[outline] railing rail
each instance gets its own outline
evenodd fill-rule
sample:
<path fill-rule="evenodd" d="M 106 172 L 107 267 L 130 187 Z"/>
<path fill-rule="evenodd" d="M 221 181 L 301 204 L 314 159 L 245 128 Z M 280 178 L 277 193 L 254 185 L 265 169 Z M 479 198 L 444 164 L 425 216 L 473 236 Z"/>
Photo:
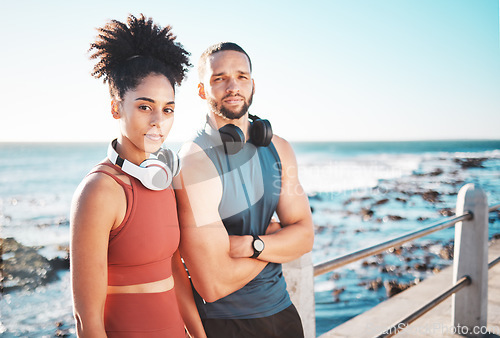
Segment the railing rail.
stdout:
<path fill-rule="evenodd" d="M 471 278 L 468 276 L 463 276 L 460 280 L 431 301 L 420 308 L 405 318 L 401 320 L 397 323 L 393 325 L 385 331 L 377 336 L 377 338 L 387 337 L 391 337 L 395 335 L 400 331 L 429 311 L 441 303 L 453 294 L 457 292 L 466 286 L 471 285 Z"/>
<path fill-rule="evenodd" d="M 472 281 L 469 276 L 464 276 L 456 283 L 429 302 L 405 318 L 401 320 L 382 333 L 377 336 L 377 338 L 388 337 L 392 337 L 405 328 L 410 324 L 422 316 L 426 313 L 434 308 L 452 295 L 460 290 L 464 287 L 470 285 Z M 488 269 L 490 269 L 497 264 L 500 263 L 500 257 L 498 257 L 492 261 L 488 265 Z"/>
<path fill-rule="evenodd" d="M 492 212 L 500 209 L 500 204 L 499 204 L 489 207 L 488 212 L 490 213 Z"/>
<path fill-rule="evenodd" d="M 436 222 L 424 228 L 404 234 L 400 236 L 383 242 L 345 255 L 314 265 L 314 275 L 315 277 L 329 272 L 348 264 L 369 256 L 377 254 L 392 247 L 398 246 L 407 242 L 450 227 L 461 221 L 472 219 L 472 213 L 467 213 L 462 215 L 448 218 L 442 221 Z"/>

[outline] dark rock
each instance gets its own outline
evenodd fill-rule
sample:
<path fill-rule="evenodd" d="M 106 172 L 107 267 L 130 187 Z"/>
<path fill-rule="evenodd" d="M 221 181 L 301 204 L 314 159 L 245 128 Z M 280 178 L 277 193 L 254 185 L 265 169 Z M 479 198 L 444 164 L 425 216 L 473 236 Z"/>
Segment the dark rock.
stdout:
<path fill-rule="evenodd" d="M 439 196 L 440 198 L 440 193 L 436 191 L 432 190 L 428 190 L 422 194 L 422 198 L 427 201 L 433 203 L 440 202 Z"/>
<path fill-rule="evenodd" d="M 375 266 L 377 266 L 379 263 L 372 261 L 371 262 L 367 261 L 363 261 L 362 263 L 362 267 Z"/>
<path fill-rule="evenodd" d="M 441 215 L 447 217 L 454 216 L 455 214 L 454 210 L 450 208 L 443 208 L 445 209 L 440 209 L 439 212 Z"/>
<path fill-rule="evenodd" d="M 392 247 L 387 250 L 387 252 L 388 252 L 392 254 L 401 255 L 402 253 L 402 247 Z"/>
<path fill-rule="evenodd" d="M 418 271 L 426 271 L 433 268 L 434 267 L 430 267 L 428 264 L 424 263 L 418 263 L 414 265 L 413 268 Z"/>
<path fill-rule="evenodd" d="M 440 250 L 439 255 L 442 259 L 451 260 L 453 259 L 454 255 L 454 245 L 452 244 L 450 244 L 445 246 Z"/>
<path fill-rule="evenodd" d="M 330 280 L 339 280 L 341 276 L 339 273 L 334 273 L 330 276 Z"/>
<path fill-rule="evenodd" d="M 66 270 L 70 268 L 69 256 L 68 258 L 68 256 L 64 258 L 58 257 L 51 259 L 49 262 L 53 270 Z"/>
<path fill-rule="evenodd" d="M 399 221 L 407 219 L 403 217 L 402 216 L 394 215 L 388 215 L 383 218 L 384 223 L 385 222 L 390 221 Z"/>
<path fill-rule="evenodd" d="M 428 217 L 423 217 L 421 216 L 417 218 L 417 221 L 421 221 L 419 222 L 425 221 L 429 219 Z"/>
<path fill-rule="evenodd" d="M 454 159 L 454 162 L 460 165 L 463 169 L 474 168 L 484 168 L 483 163 L 488 158 L 456 158 L 458 159 Z"/>
<path fill-rule="evenodd" d="M 71 334 L 70 329 L 66 328 L 64 328 L 65 324 L 62 322 L 57 322 L 56 325 L 57 328 L 55 334 L 56 337 L 69 337 Z"/>
<path fill-rule="evenodd" d="M 370 220 L 374 213 L 373 210 L 368 209 L 364 208 L 363 207 L 360 211 L 360 213 L 362 217 L 363 221 L 367 221 Z"/>
<path fill-rule="evenodd" d="M 406 203 L 408 202 L 408 200 L 403 198 L 398 197 L 394 199 L 399 202 Z"/>
<path fill-rule="evenodd" d="M 387 281 L 387 280 L 383 283 L 386 290 L 387 297 L 391 297 L 407 289 L 413 285 L 412 283 L 400 283 L 396 281 Z"/>
<path fill-rule="evenodd" d="M 369 281 L 366 286 L 366 289 L 374 291 L 376 291 L 381 287 L 383 286 L 383 282 L 381 278 L 380 277 L 374 280 Z"/>
<path fill-rule="evenodd" d="M 333 297 L 334 296 L 338 296 L 339 295 L 345 291 L 345 287 L 341 287 L 343 288 L 334 289 L 332 292 Z"/>
<path fill-rule="evenodd" d="M 0 251 L 4 254 L 9 254 L 9 258 L 2 261 L 2 266 L 3 276 L 2 281 L 3 291 L 7 292 L 18 289 L 32 289 L 57 279 L 56 269 L 67 269 L 69 265 L 69 261 L 62 259 L 57 259 L 52 262 L 38 253 L 38 247 L 28 247 L 19 243 L 12 238 L 0 239 Z"/>
<path fill-rule="evenodd" d="M 336 303 L 340 301 L 340 294 L 344 292 L 345 290 L 345 288 L 343 287 L 341 288 L 335 289 L 332 291 L 332 295 L 334 298 L 334 302 L 336 302 Z"/>
<path fill-rule="evenodd" d="M 382 199 L 375 202 L 374 205 L 381 205 L 385 204 L 389 202 L 389 199 L 385 198 L 386 199 Z"/>
<path fill-rule="evenodd" d="M 436 168 L 435 170 L 429 173 L 429 176 L 437 176 L 441 175 L 444 171 L 440 168 Z"/>
<path fill-rule="evenodd" d="M 381 273 L 395 273 L 397 269 L 398 268 L 394 265 L 388 265 L 381 267 L 380 270 Z"/>

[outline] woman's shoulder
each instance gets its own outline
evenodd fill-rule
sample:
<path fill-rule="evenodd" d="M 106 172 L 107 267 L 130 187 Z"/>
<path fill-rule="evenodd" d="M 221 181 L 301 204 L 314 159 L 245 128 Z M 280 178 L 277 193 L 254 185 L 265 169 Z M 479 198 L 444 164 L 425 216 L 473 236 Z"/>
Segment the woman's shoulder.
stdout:
<path fill-rule="evenodd" d="M 103 164 L 104 169 L 97 166 L 85 177 L 76 190 L 72 202 L 72 223 L 85 225 L 88 224 L 103 224 L 103 227 L 108 231 L 117 224 L 118 216 L 123 215 L 127 202 L 123 186 L 119 185 L 110 175 L 103 173 L 117 174 L 118 172 Z"/>
<path fill-rule="evenodd" d="M 81 200 L 84 199 L 90 198 L 94 200 L 108 200 L 123 194 L 123 188 L 116 180 L 116 178 L 126 184 L 130 185 L 130 178 L 116 169 L 102 163 L 100 163 L 92 169 L 88 175 L 81 182 L 75 193 L 75 197 Z"/>
<path fill-rule="evenodd" d="M 113 165 L 107 161 L 103 161 L 94 167 L 87 176 L 96 175 L 99 177 L 107 176 L 111 178 L 117 179 L 122 182 L 128 185 L 131 185 L 131 181 L 129 176 L 125 174 Z"/>

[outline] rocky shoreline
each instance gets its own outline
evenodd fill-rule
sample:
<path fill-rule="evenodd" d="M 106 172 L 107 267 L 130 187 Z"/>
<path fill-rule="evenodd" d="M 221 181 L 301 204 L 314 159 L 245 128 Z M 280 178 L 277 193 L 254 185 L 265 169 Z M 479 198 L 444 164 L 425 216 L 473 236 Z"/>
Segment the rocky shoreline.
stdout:
<path fill-rule="evenodd" d="M 0 280 L 0 292 L 5 293 L 20 289 L 29 290 L 34 290 L 36 287 L 44 285 L 57 279 L 57 270 L 69 270 L 69 251 L 68 247 L 60 247 L 59 250 L 67 253 L 65 257 L 57 257 L 49 260 L 38 252 L 43 247 L 31 247 L 20 244 L 13 238 L 0 238 L 0 269 L 1 273 Z"/>
<path fill-rule="evenodd" d="M 409 175 L 394 179 L 380 180 L 377 186 L 368 191 L 354 192 L 343 199 L 336 199 L 331 208 L 326 198 L 320 194 L 310 196 L 313 214 L 317 212 L 336 216 L 340 220 L 350 220 L 349 226 L 344 226 L 330 222 L 315 227 L 315 234 L 334 237 L 346 235 L 353 231 L 354 235 L 380 232 L 382 226 L 395 226 L 401 222 L 411 222 L 415 224 L 432 219 L 454 216 L 456 211 L 450 205 L 456 203 L 454 199 L 460 188 L 474 176 L 468 170 L 485 169 L 489 158 L 481 157 L 465 157 L 461 158 L 435 158 L 427 162 L 423 162 L 421 168 Z M 400 247 L 391 248 L 385 252 L 361 261 L 361 268 L 355 272 L 358 280 L 357 286 L 369 291 L 378 292 L 385 289 L 385 298 L 389 298 L 417 284 L 431 274 L 437 273 L 444 268 L 452 264 L 454 247 L 453 239 L 446 241 L 427 241 L 423 244 L 416 241 L 406 243 Z M 328 276 L 329 280 L 335 281 L 335 286 L 331 292 L 331 298 L 333 303 L 354 301 L 349 296 L 343 297 L 346 290 L 342 278 L 352 278 L 352 274 L 347 277 L 347 272 L 335 272 Z M 500 211 L 490 214 L 489 223 L 500 222 Z M 329 247 L 338 243 L 333 240 L 316 249 L 326 251 Z M 500 232 L 490 234 L 490 239 L 500 238 Z M 417 211 L 424 210 L 423 214 L 416 216 Z M 355 229 L 351 226 L 357 223 Z"/>

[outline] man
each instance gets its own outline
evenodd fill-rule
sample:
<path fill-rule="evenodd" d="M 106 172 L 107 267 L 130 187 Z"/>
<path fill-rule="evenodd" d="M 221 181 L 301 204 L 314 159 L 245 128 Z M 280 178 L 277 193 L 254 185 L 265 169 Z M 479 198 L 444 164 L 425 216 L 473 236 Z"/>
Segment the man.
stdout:
<path fill-rule="evenodd" d="M 192 142 L 186 144 L 181 151 L 182 170 L 176 181 L 176 192 L 181 230 L 181 253 L 188 268 L 195 291 L 196 303 L 208 337 L 304 337 L 300 318 L 288 295 L 280 264 L 296 259 L 312 250 L 314 236 L 311 214 L 308 200 L 298 180 L 296 159 L 292 148 L 288 142 L 272 133 L 269 124 L 261 121 L 250 123 L 248 111 L 255 89 L 250 59 L 245 51 L 235 43 L 220 43 L 209 48 L 202 54 L 199 64 L 199 96 L 207 102 L 209 108 L 206 125 Z M 234 132 L 242 137 L 242 142 L 224 142 L 225 136 Z M 281 223 L 271 222 L 275 211 Z"/>

